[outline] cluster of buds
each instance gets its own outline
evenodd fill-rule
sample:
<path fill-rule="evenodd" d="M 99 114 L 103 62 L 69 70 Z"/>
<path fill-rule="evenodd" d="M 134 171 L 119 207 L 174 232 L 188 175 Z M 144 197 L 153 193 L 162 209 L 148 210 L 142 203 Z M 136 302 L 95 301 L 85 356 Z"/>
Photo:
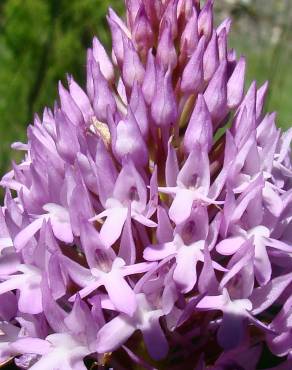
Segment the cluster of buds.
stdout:
<path fill-rule="evenodd" d="M 144 368 L 149 369 L 256 369 L 263 347 L 279 357 L 289 369 L 292 361 L 292 179 L 291 147 L 292 129 L 282 134 L 275 124 L 275 113 L 262 113 L 268 84 L 258 87 L 254 81 L 244 95 L 245 59 L 228 48 L 227 39 L 231 23 L 228 18 L 216 28 L 213 24 L 213 0 L 206 0 L 202 6 L 199 0 L 126 0 L 126 22 L 111 9 L 107 17 L 112 37 L 112 53 L 110 57 L 97 37 L 87 55 L 87 82 L 84 90 L 68 75 L 68 89 L 59 83 L 59 100 L 53 110 L 46 108 L 41 119 L 37 115 L 27 131 L 28 143 L 13 143 L 14 149 L 24 151 L 24 160 L 2 178 L 1 184 L 6 190 L 4 204 L 0 210 L 0 364 L 13 358 L 18 367 L 36 370 L 83 370 L 90 366 L 108 366 L 118 369 Z"/>

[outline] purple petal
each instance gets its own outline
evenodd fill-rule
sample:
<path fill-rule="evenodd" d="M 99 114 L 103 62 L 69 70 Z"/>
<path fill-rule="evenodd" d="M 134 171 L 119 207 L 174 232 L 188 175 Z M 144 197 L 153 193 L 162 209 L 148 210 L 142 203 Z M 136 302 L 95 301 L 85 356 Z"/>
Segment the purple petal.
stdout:
<path fill-rule="evenodd" d="M 71 244 L 73 241 L 73 235 L 72 231 L 71 224 L 67 222 L 60 222 L 57 220 L 53 218 L 51 218 L 51 224 L 54 234 L 57 238 L 65 243 Z"/>
<path fill-rule="evenodd" d="M 37 314 L 42 312 L 43 310 L 42 299 L 42 291 L 40 285 L 36 285 L 31 284 L 27 285 L 24 285 L 20 291 L 18 302 L 19 311 L 32 314 Z"/>
<path fill-rule="evenodd" d="M 108 214 L 106 219 L 102 227 L 100 232 L 100 236 L 101 240 L 106 247 L 109 247 L 114 244 L 116 240 L 120 237 L 123 227 L 127 217 L 127 208 L 113 208 L 108 210 Z"/>
<path fill-rule="evenodd" d="M 134 292 L 130 287 L 123 277 L 121 276 L 120 272 L 115 272 L 117 271 L 113 270 L 111 272 L 102 277 L 102 281 L 108 293 L 110 299 L 118 311 L 125 313 L 132 317 L 135 312 L 137 307 L 136 296 Z"/>
<path fill-rule="evenodd" d="M 192 6 L 192 14 L 188 21 L 182 34 L 180 42 L 181 42 L 180 47 L 181 51 L 185 48 L 184 47 L 186 48 L 187 55 L 191 55 L 194 51 L 198 43 L 199 35 L 198 37 L 197 18 L 197 13 L 196 9 Z"/>
<path fill-rule="evenodd" d="M 43 355 L 49 352 L 51 348 L 51 344 L 47 341 L 42 339 L 36 338 L 20 338 L 12 343 L 11 346 L 17 353 L 31 353 Z"/>
<path fill-rule="evenodd" d="M 165 258 L 166 257 L 176 253 L 177 252 L 177 248 L 174 242 L 170 242 L 166 243 L 154 245 L 151 245 L 145 248 L 143 254 L 144 259 L 148 260 L 149 261 L 157 261 Z"/>
<path fill-rule="evenodd" d="M 269 186 L 265 186 L 263 190 L 263 197 L 264 203 L 267 208 L 275 217 L 279 217 L 283 209 L 283 203 L 281 197 Z"/>
<path fill-rule="evenodd" d="M 204 97 L 209 111 L 215 123 L 219 123 L 226 113 L 227 101 L 226 74 L 227 65 L 226 61 L 222 61 L 219 66 L 212 78 L 204 94 Z"/>
<path fill-rule="evenodd" d="M 241 57 L 238 62 L 231 76 L 228 81 L 227 86 L 227 103 L 229 108 L 236 108 L 240 103 L 242 99 L 244 91 L 245 75 L 246 62 L 244 57 Z"/>
<path fill-rule="evenodd" d="M 93 37 L 93 55 L 97 63 L 99 63 L 101 72 L 105 78 L 109 81 L 113 81 L 114 79 L 114 71 L 112 63 L 105 50 L 103 46 L 97 37 Z"/>
<path fill-rule="evenodd" d="M 91 281 L 92 277 L 91 273 L 90 273 L 89 269 L 86 268 L 82 266 L 78 263 L 63 255 L 59 257 L 62 264 L 64 267 L 65 271 L 67 271 L 73 281 L 80 286 L 83 287 L 87 286 L 88 282 Z"/>
<path fill-rule="evenodd" d="M 129 319 L 124 315 L 119 315 L 107 323 L 101 328 L 97 334 L 97 340 L 96 349 L 98 353 L 104 353 L 111 352 L 117 349 L 126 342 L 129 337 L 135 332 L 136 328 L 132 323 L 130 319 Z"/>
<path fill-rule="evenodd" d="M 96 267 L 96 257 L 95 259 L 96 254 L 95 253 L 97 249 L 103 249 L 103 245 L 100 239 L 100 236 L 95 227 L 89 222 L 85 219 L 81 222 L 80 235 L 82 246 L 83 247 L 86 258 L 87 263 L 90 268 Z"/>
<path fill-rule="evenodd" d="M 158 206 L 157 211 L 158 224 L 156 233 L 159 244 L 161 244 L 169 242 L 173 239 L 173 229 L 171 224 L 166 210 L 162 206 Z"/>
<path fill-rule="evenodd" d="M 245 241 L 245 238 L 241 236 L 232 236 L 234 237 L 230 237 L 219 242 L 216 246 L 216 251 L 221 254 L 224 255 L 231 255 L 235 253 L 242 245 Z"/>
<path fill-rule="evenodd" d="M 44 221 L 44 218 L 40 217 L 35 220 L 17 234 L 14 240 L 14 245 L 16 249 L 18 251 L 22 249 L 36 233 L 36 232 L 40 230 Z"/>
<path fill-rule="evenodd" d="M 111 112 L 115 112 L 116 108 L 116 103 L 111 90 L 109 87 L 108 81 L 105 79 L 100 69 L 100 65 L 93 61 L 92 63 L 92 67 L 94 90 L 93 108 L 97 119 L 103 122 L 107 122 L 107 111 L 108 107 Z"/>
<path fill-rule="evenodd" d="M 170 141 L 168 143 L 168 149 L 166 163 L 165 171 L 166 183 L 167 187 L 172 187 L 176 186 L 177 182 L 177 178 L 179 171 L 178 159 L 177 158 L 176 152 L 172 145 Z"/>
<path fill-rule="evenodd" d="M 173 43 L 172 30 L 171 32 L 171 28 L 172 24 L 167 18 L 165 22 L 161 22 L 160 32 L 160 36 L 158 42 L 157 51 L 157 55 L 156 57 L 159 64 L 163 66 L 166 71 L 169 67 L 173 71 L 174 70 L 177 64 L 177 55 L 175 47 Z"/>
<path fill-rule="evenodd" d="M 85 122 L 88 123 L 90 119 L 94 114 L 93 110 L 92 110 L 90 102 L 86 94 L 85 93 L 74 80 L 71 76 L 68 79 L 68 81 L 70 93 L 76 104 L 77 104 L 83 115 Z"/>
<path fill-rule="evenodd" d="M 119 257 L 121 257 L 126 263 L 127 264 L 131 264 L 135 263 L 136 259 L 136 247 L 132 232 L 131 219 L 131 210 L 129 209 L 126 221 L 123 228 L 119 252 Z"/>
<path fill-rule="evenodd" d="M 177 105 L 171 81 L 171 72 L 169 68 L 166 74 L 161 66 L 157 66 L 157 76 L 155 92 L 152 102 L 151 107 L 151 114 L 154 121 L 158 126 L 163 127 L 168 127 L 175 124 L 177 117 Z"/>
<path fill-rule="evenodd" d="M 203 62 L 204 68 L 204 78 L 205 82 L 210 81 L 218 67 L 219 63 L 219 52 L 218 47 L 217 36 L 215 31 L 214 30 L 211 39 L 208 44 L 206 50 L 204 54 Z"/>
<path fill-rule="evenodd" d="M 83 116 L 79 108 L 68 91 L 64 88 L 61 82 L 59 82 L 59 94 L 61 102 L 61 106 L 62 110 L 67 116 L 72 123 L 76 126 L 81 125 L 83 122 Z"/>
<path fill-rule="evenodd" d="M 198 284 L 198 289 L 200 293 L 208 293 L 213 295 L 218 294 L 218 289 L 219 285 L 216 277 L 214 269 L 212 265 L 212 260 L 207 245 L 205 245 L 204 250 L 204 263 L 203 268 L 199 277 Z"/>
<path fill-rule="evenodd" d="M 272 272 L 272 268 L 271 264 L 265 245 L 262 243 L 257 243 L 255 247 L 255 275 L 258 282 L 261 286 L 267 284 L 270 280 Z"/>
<path fill-rule="evenodd" d="M 179 189 L 177 192 L 169 210 L 169 215 L 171 220 L 175 222 L 176 224 L 177 225 L 183 222 L 190 216 L 194 199 L 195 198 L 194 193 L 193 191 L 186 189 Z"/>
<path fill-rule="evenodd" d="M 156 75 L 155 60 L 151 50 L 151 48 L 148 52 L 148 54 L 147 61 L 145 74 L 142 86 L 142 91 L 146 102 L 150 105 L 152 101 L 155 91 L 156 79 Z"/>
<path fill-rule="evenodd" d="M 180 248 L 176 257 L 176 261 L 177 265 L 174 271 L 173 278 L 180 290 L 184 293 L 188 293 L 194 286 L 197 280 L 197 274 L 196 267 L 198 256 L 198 252 L 199 246 L 198 242 L 196 246 L 188 247 L 182 247 Z"/>
<path fill-rule="evenodd" d="M 292 273 L 280 276 L 273 279 L 268 283 L 265 286 L 254 289 L 250 299 L 253 305 L 252 314 L 256 315 L 262 312 L 272 305 L 289 285 L 292 281 Z"/>
<path fill-rule="evenodd" d="M 210 185 L 210 178 L 209 161 L 207 149 L 206 147 L 202 147 L 198 144 L 194 144 L 192 150 L 178 175 L 177 182 L 178 186 L 182 185 L 187 188 L 194 191 L 198 189 L 202 196 L 207 196 L 209 191 Z"/>
<path fill-rule="evenodd" d="M 142 84 L 145 72 L 144 67 L 136 50 L 131 40 L 127 37 L 123 35 L 123 42 L 124 56 L 122 72 L 123 80 L 127 88 L 132 88 L 135 81 L 136 81 Z"/>
<path fill-rule="evenodd" d="M 125 158 L 130 158 L 138 166 L 144 166 L 148 161 L 148 151 L 146 145 L 135 117 L 129 107 L 127 116 L 124 120 L 120 120 L 116 127 L 116 139 L 114 143 L 113 148 L 115 155 L 121 163 Z"/>
<path fill-rule="evenodd" d="M 212 119 L 204 99 L 203 95 L 199 94 L 197 98 L 196 104 L 191 117 L 185 133 L 184 140 L 184 147 L 189 154 L 193 149 L 196 144 L 200 144 L 202 148 L 207 148 L 208 152 L 211 149 L 213 140 L 213 134 Z"/>
<path fill-rule="evenodd" d="M 203 36 L 200 40 L 198 45 L 195 50 L 184 69 L 182 76 L 181 87 L 182 92 L 188 92 L 193 93 L 201 91 L 203 84 L 204 79 L 203 70 L 203 55 L 205 48 L 205 37 Z"/>

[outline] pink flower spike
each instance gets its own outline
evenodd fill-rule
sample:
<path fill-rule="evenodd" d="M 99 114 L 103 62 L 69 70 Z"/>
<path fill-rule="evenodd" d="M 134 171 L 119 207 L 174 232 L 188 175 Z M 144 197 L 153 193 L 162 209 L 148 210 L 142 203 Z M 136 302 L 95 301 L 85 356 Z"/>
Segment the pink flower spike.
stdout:
<path fill-rule="evenodd" d="M 258 87 L 256 80 L 245 89 L 246 59 L 229 47 L 230 19 L 223 20 L 219 26 L 215 25 L 214 0 L 125 0 L 124 18 L 109 8 L 107 19 L 111 35 L 111 56 L 96 36 L 87 52 L 85 87 L 77 84 L 71 75 L 67 75 L 68 87 L 59 82 L 59 96 L 54 106 L 34 116 L 27 130 L 27 141 L 11 144 L 23 157 L 19 163 L 12 162 L 10 171 L 0 180 L 5 195 L 0 206 L 0 364 L 12 360 L 17 367 L 35 370 L 85 370 L 89 366 L 116 368 L 194 368 L 201 370 L 206 367 L 253 370 L 261 366 L 265 354 L 281 368 L 290 368 L 292 357 L 292 272 L 292 167 L 291 156 L 292 128 L 284 133 L 277 126 L 276 113 L 264 113 L 268 84 Z"/>

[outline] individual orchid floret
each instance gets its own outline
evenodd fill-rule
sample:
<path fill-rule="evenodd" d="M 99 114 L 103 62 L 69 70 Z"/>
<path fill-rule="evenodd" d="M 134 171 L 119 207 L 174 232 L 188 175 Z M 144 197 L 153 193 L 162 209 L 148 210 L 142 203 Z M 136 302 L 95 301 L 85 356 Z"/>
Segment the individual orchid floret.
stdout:
<path fill-rule="evenodd" d="M 270 281 L 272 269 L 268 254 L 267 247 L 270 247 L 290 253 L 291 247 L 287 244 L 283 242 L 270 238 L 270 232 L 268 228 L 264 226 L 260 225 L 246 231 L 241 229 L 237 229 L 233 236 L 223 240 L 217 244 L 216 249 L 218 252 L 224 255 L 229 255 L 235 253 L 243 244 L 247 239 L 253 238 L 253 243 L 255 250 L 255 257 L 254 261 L 255 267 L 255 275 L 257 280 L 260 285 L 265 285 Z"/>
<path fill-rule="evenodd" d="M 90 264 L 90 270 L 85 268 L 65 257 L 62 257 L 63 264 L 73 281 L 74 281 L 83 288 L 78 293 L 82 299 L 101 286 L 104 286 L 109 295 L 111 301 L 118 311 L 123 312 L 130 316 L 132 316 L 137 307 L 136 298 L 134 292 L 124 278 L 128 275 L 142 273 L 152 268 L 153 264 L 142 263 L 130 266 L 126 266 L 125 261 L 118 257 L 116 257 L 113 251 L 110 249 L 108 250 L 97 250 L 95 254 L 95 260 L 93 264 Z"/>
<path fill-rule="evenodd" d="M 44 221 L 50 220 L 55 236 L 61 240 L 67 243 L 73 243 L 73 237 L 69 214 L 67 209 L 57 204 L 52 203 L 48 203 L 43 206 L 45 213 L 37 218 L 33 221 L 25 228 L 20 231 L 16 236 L 14 240 L 14 245 L 17 250 L 21 250 L 29 241 L 41 228 Z"/>
<path fill-rule="evenodd" d="M 42 304 L 42 293 L 40 285 L 41 283 L 41 271 L 34 266 L 30 266 L 26 264 L 19 264 L 15 272 L 20 272 L 15 274 L 3 275 L 0 271 L 0 279 L 5 281 L 0 282 L 0 294 L 15 290 L 19 290 L 18 307 L 21 312 L 35 314 L 41 313 L 43 309 Z M 33 305 L 30 303 L 33 299 Z"/>
<path fill-rule="evenodd" d="M 168 345 L 164 334 L 159 322 L 159 319 L 163 314 L 162 310 L 151 305 L 144 293 L 138 293 L 137 298 L 138 304 L 137 309 L 132 318 L 130 318 L 124 314 L 119 315 L 110 321 L 104 326 L 100 330 L 97 337 L 97 353 L 104 353 L 113 351 L 119 347 L 137 330 L 141 331 L 148 351 L 152 358 L 158 360 L 162 359 L 167 355 L 168 349 Z"/>
<path fill-rule="evenodd" d="M 174 194 L 175 197 L 169 210 L 170 217 L 177 225 L 185 221 L 190 215 L 194 202 L 207 204 L 212 203 L 216 203 L 216 201 L 208 198 L 210 183 L 209 164 L 207 152 L 206 148 L 201 148 L 201 146 L 197 144 L 192 150 L 182 168 L 177 176 L 177 186 L 161 188 L 160 186 L 159 191 L 168 194 Z"/>
<path fill-rule="evenodd" d="M 116 181 L 113 192 L 113 196 L 106 201 L 106 210 L 93 218 L 92 221 L 105 217 L 107 217 L 102 226 L 100 235 L 101 239 L 105 246 L 110 246 L 119 238 L 124 224 L 126 220 L 129 207 L 133 219 L 149 227 L 155 227 L 156 223 L 145 216 L 144 213 L 146 209 L 147 201 L 147 190 L 143 179 L 136 169 L 133 163 L 130 161 L 125 164 Z"/>
<path fill-rule="evenodd" d="M 92 315 L 88 307 L 78 298 L 75 302 L 71 312 L 68 314 L 55 304 L 50 308 L 59 310 L 59 319 L 61 320 L 60 324 L 64 331 L 48 335 L 45 339 L 33 338 L 27 336 L 19 338 L 11 344 L 11 347 L 16 354 L 27 353 L 38 355 L 30 369 L 38 370 L 41 369 L 64 368 L 73 370 L 86 368 L 83 362 L 83 358 L 94 351 L 93 347 L 95 342 L 92 336 L 98 328 L 94 323 L 89 324 L 89 320 L 93 319 Z M 49 321 L 57 319 L 53 312 L 48 311 L 45 313 L 49 316 Z M 52 299 L 47 292 L 48 296 L 44 298 L 45 303 Z"/>
<path fill-rule="evenodd" d="M 148 246 L 144 251 L 144 258 L 149 261 L 156 261 L 161 260 L 169 256 L 175 257 L 176 262 L 176 266 L 173 272 L 173 279 L 179 288 L 183 293 L 187 293 L 192 290 L 197 281 L 197 268 L 196 266 L 199 261 L 204 262 L 204 249 L 208 234 L 208 216 L 205 209 L 202 205 L 201 207 L 194 208 L 191 215 L 185 223 L 179 225 L 174 232 L 173 240 L 162 244 Z M 219 264 L 213 263 L 214 267 L 222 271 L 225 270 Z"/>
<path fill-rule="evenodd" d="M 225 288 L 222 295 L 218 296 L 205 296 L 197 305 L 197 309 L 203 310 L 216 309 L 222 310 L 223 314 L 222 323 L 217 333 L 219 342 L 222 347 L 226 349 L 231 349 L 236 347 L 244 340 L 244 325 L 247 320 L 251 320 L 256 326 L 269 332 L 269 328 L 254 318 L 250 313 L 252 310 L 252 302 L 248 299 L 243 299 L 231 300 L 227 290 Z M 234 335 L 235 331 L 237 335 Z"/>

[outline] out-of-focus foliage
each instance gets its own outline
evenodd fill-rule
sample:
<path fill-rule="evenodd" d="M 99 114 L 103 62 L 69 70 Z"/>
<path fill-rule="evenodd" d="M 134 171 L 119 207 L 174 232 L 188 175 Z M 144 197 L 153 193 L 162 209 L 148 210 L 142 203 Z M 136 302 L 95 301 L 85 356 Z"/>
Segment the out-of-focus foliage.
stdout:
<path fill-rule="evenodd" d="M 106 12 L 109 5 L 119 12 L 122 6 L 122 0 L 0 0 L 0 175 L 10 164 L 10 142 L 25 138 L 25 127 L 32 121 L 34 112 L 40 112 L 44 106 L 52 105 L 56 96 L 58 79 L 65 80 L 66 73 L 72 74 L 80 82 L 84 81 L 85 61 L 86 48 L 91 44 L 93 35 L 98 35 L 102 41 L 108 44 L 109 38 L 105 17 Z"/>
<path fill-rule="evenodd" d="M 90 45 L 93 35 L 97 35 L 109 46 L 108 30 L 106 26 L 105 15 L 109 4 L 120 13 L 124 0 L 0 0 L 0 176 L 10 165 L 11 152 L 9 148 L 12 141 L 24 139 L 26 126 L 32 121 L 34 112 L 40 112 L 44 106 L 52 105 L 56 96 L 58 79 L 65 80 L 65 73 L 71 73 L 80 82 L 84 82 L 85 58 L 86 48 Z M 218 20 L 229 15 L 233 18 L 232 38 L 233 46 L 241 53 L 246 54 L 248 61 L 248 80 L 256 79 L 262 82 L 271 79 L 271 93 L 269 97 L 269 110 L 279 110 L 279 123 L 288 128 L 292 121 L 292 107 L 290 102 L 292 89 L 292 72 L 291 68 L 292 50 L 292 0 L 217 0 L 215 3 L 217 8 Z"/>

